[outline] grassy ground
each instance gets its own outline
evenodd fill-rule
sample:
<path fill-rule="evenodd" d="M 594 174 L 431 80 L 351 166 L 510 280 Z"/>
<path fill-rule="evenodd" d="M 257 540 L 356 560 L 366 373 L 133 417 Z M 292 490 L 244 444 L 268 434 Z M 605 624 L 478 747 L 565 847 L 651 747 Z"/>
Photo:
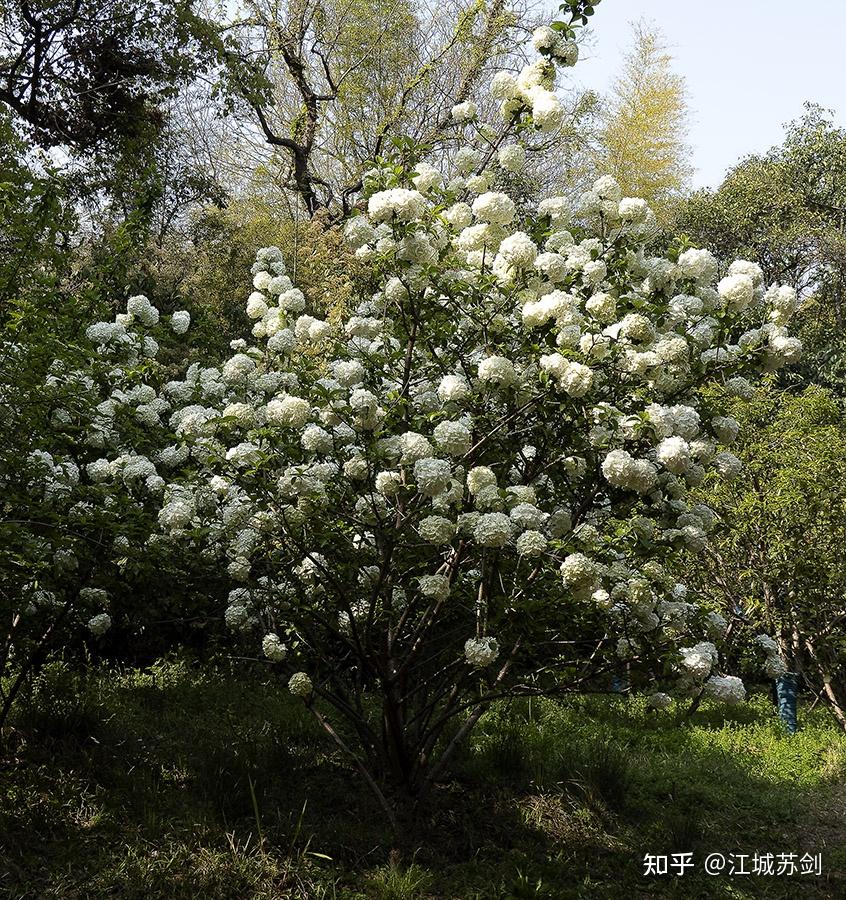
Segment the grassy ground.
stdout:
<path fill-rule="evenodd" d="M 581 698 L 565 704 L 535 701 L 494 709 L 483 721 L 415 836 L 398 840 L 390 835 L 371 797 L 319 733 L 305 711 L 265 675 L 195 669 L 185 662 L 169 662 L 143 672 L 93 673 L 83 680 L 56 666 L 45 673 L 33 695 L 19 707 L 14 730 L 0 759 L 0 898 L 162 898 L 377 898 L 645 898 L 846 897 L 846 741 L 820 709 L 803 717 L 801 732 L 791 739 L 783 735 L 765 696 L 733 711 L 706 707 L 681 725 L 678 710 L 650 714 L 638 701 Z M 822 852 L 823 876 L 706 876 L 701 867 L 707 852 Z M 693 850 L 697 870 L 680 877 L 644 877 L 643 854 Z"/>

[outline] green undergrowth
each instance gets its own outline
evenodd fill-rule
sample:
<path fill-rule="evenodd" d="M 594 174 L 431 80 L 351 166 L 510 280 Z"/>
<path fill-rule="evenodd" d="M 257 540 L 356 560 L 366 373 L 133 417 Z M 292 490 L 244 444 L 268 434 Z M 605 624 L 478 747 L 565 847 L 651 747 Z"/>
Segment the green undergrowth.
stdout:
<path fill-rule="evenodd" d="M 637 699 L 597 697 L 503 703 L 485 715 L 426 810 L 398 837 L 390 832 L 376 802 L 305 710 L 270 673 L 222 663 L 213 669 L 171 659 L 146 670 L 73 672 L 57 662 L 48 666 L 20 703 L 0 755 L 0 898 L 162 898 L 377 898 L 436 898 L 823 897 L 846 897 L 846 739 L 823 710 L 802 711 L 800 733 L 788 738 L 764 695 L 734 709 L 706 705 L 687 720 L 682 706 L 655 713 Z M 701 868 L 707 853 L 822 853 L 823 876 L 706 876 Z M 644 853 L 692 852 L 696 868 L 682 877 L 644 877 Z"/>

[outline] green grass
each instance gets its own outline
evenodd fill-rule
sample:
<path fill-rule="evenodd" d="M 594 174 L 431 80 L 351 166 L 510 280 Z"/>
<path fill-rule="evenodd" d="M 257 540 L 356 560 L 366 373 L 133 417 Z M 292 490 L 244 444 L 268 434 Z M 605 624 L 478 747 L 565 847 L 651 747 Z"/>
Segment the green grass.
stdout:
<path fill-rule="evenodd" d="M 374 800 L 299 704 L 266 673 L 221 665 L 213 671 L 172 660 L 145 671 L 73 673 L 58 664 L 49 667 L 20 706 L 0 760 L 0 898 L 268 898 L 430 898 L 845 897 L 846 885 L 846 739 L 821 709 L 802 715 L 802 731 L 790 739 L 782 731 L 765 696 L 732 710 L 706 706 L 687 722 L 679 709 L 651 713 L 637 700 L 594 698 L 502 704 L 484 717 L 415 832 L 398 839 L 389 832 Z M 706 852 L 754 852 L 823 852 L 824 877 L 708 877 L 700 871 Z M 643 854 L 692 850 L 700 870 L 675 879 L 643 877 Z"/>

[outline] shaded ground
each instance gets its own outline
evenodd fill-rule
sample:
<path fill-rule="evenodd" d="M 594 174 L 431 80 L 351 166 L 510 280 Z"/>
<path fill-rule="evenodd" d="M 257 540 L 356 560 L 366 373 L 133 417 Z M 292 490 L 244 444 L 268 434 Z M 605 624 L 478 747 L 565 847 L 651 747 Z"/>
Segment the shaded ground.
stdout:
<path fill-rule="evenodd" d="M 266 674 L 222 669 L 212 673 L 175 661 L 144 672 L 94 673 L 83 681 L 54 666 L 20 709 L 0 766 L 0 898 L 266 898 L 566 898 L 696 897 L 846 898 L 846 740 L 822 711 L 813 711 L 795 738 L 784 736 L 765 696 L 733 710 L 705 706 L 690 722 L 677 722 L 678 711 L 650 713 L 637 701 L 580 698 L 566 704 L 537 701 L 498 708 L 486 716 L 457 764 L 454 781 L 442 788 L 417 830 L 400 841 L 386 830 L 379 810 L 344 761 L 334 754 L 301 706 Z M 823 853 L 823 876 L 706 876 L 701 863 L 710 852 L 757 852 Z M 696 868 L 682 877 L 644 877 L 643 854 L 692 851 Z"/>

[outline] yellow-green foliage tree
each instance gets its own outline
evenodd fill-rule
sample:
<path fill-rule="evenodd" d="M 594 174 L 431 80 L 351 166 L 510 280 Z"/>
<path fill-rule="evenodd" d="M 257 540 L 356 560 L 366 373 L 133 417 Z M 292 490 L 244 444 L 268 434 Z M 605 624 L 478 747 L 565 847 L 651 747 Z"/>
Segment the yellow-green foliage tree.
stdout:
<path fill-rule="evenodd" d="M 685 186 L 691 173 L 690 149 L 687 143 L 688 111 L 685 81 L 672 67 L 673 60 L 660 29 L 641 21 L 633 24 L 633 43 L 625 56 L 623 66 L 606 101 L 605 117 L 597 166 L 603 171 L 614 176 L 627 195 L 646 198 L 660 219 L 674 199 Z"/>

